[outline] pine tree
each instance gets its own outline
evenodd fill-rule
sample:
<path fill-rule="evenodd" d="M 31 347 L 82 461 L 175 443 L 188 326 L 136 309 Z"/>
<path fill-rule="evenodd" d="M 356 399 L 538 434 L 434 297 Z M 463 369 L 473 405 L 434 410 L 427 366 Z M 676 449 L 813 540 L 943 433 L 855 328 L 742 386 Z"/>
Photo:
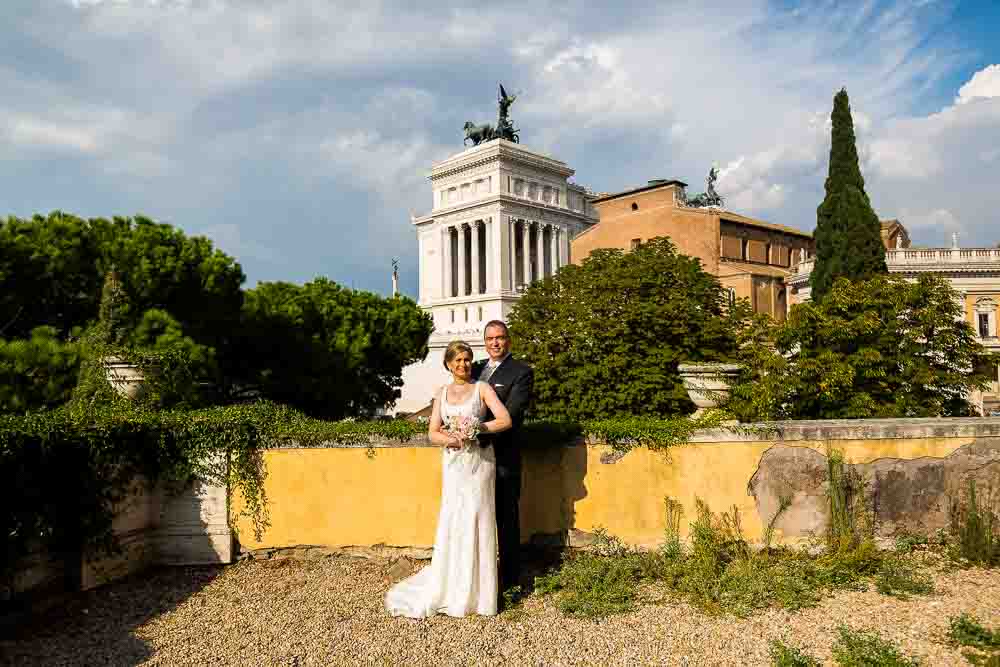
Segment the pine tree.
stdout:
<path fill-rule="evenodd" d="M 819 301 L 827 294 L 837 278 L 844 277 L 852 281 L 865 280 L 887 272 L 884 246 L 881 239 L 879 220 L 864 189 L 864 181 L 860 170 L 849 100 L 846 88 L 835 95 L 832 116 L 832 135 L 828 176 L 825 183 L 825 198 L 817 210 L 817 225 L 814 234 L 816 245 L 816 262 L 810 278 L 812 300 Z"/>

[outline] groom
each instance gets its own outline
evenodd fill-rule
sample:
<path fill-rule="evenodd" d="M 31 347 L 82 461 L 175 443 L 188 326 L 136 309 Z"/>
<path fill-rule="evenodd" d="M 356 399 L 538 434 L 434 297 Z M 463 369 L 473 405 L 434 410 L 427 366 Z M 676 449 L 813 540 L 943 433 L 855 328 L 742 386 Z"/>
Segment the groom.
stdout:
<path fill-rule="evenodd" d="M 520 428 L 531 400 L 533 388 L 533 372 L 530 366 L 512 357 L 510 353 L 511 343 L 506 323 L 493 319 L 484 328 L 485 346 L 489 359 L 475 362 L 472 369 L 472 377 L 490 384 L 510 414 L 513 424 L 511 429 L 495 435 L 480 435 L 482 445 L 493 444 L 496 461 L 496 478 L 495 491 L 499 560 L 499 593 L 518 585 L 520 570 L 519 552 L 520 548 L 519 502 L 521 487 Z M 493 418 L 491 414 L 487 414 L 485 421 Z"/>

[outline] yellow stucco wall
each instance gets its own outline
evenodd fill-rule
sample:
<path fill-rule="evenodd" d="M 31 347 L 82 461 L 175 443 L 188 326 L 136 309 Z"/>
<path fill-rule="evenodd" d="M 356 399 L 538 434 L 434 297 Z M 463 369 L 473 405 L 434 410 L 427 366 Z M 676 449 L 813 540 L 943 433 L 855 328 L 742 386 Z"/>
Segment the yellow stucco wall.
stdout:
<path fill-rule="evenodd" d="M 601 463 L 601 456 L 611 451 L 605 446 L 575 446 L 525 454 L 525 469 L 521 508 L 523 541 L 538 533 L 552 534 L 574 528 L 589 532 L 600 526 L 628 542 L 651 547 L 661 542 L 664 528 L 663 499 L 668 496 L 681 502 L 685 510 L 682 532 L 694 515 L 695 497 L 703 499 L 715 512 L 738 506 L 748 538 L 757 539 L 763 529 L 747 487 L 762 455 L 774 443 L 756 442 L 695 443 L 672 449 L 668 457 L 639 448 L 612 464 Z M 341 448 L 289 449 L 266 451 L 268 505 L 271 525 L 260 541 L 255 540 L 248 519 L 240 517 L 235 523 L 242 546 L 249 549 L 298 545 L 346 546 L 375 545 L 426 547 L 432 545 L 440 499 L 440 451 L 427 446 L 377 448 L 372 458 L 363 449 Z M 904 439 L 840 440 L 832 443 L 853 464 L 883 458 L 945 457 L 973 437 L 925 437 Z M 827 441 L 786 441 L 781 444 L 824 450 Z M 233 517 L 241 507 L 238 494 L 234 494 Z"/>

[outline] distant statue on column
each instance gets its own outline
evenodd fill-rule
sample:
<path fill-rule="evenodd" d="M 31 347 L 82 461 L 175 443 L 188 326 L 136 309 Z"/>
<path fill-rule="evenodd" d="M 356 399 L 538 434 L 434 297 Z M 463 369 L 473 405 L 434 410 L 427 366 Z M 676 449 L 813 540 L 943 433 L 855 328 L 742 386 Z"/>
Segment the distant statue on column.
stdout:
<path fill-rule="evenodd" d="M 392 258 L 392 294 L 393 298 L 398 296 L 398 267 L 399 263 L 398 258 Z"/>

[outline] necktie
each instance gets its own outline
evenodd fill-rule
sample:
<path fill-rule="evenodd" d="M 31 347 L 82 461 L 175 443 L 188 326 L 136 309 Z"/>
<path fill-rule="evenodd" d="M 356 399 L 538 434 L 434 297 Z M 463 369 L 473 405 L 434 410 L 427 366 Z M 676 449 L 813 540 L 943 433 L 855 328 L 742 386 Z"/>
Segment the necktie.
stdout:
<path fill-rule="evenodd" d="M 479 379 L 484 382 L 488 382 L 490 378 L 494 372 L 498 364 L 491 360 L 486 365 Z"/>

